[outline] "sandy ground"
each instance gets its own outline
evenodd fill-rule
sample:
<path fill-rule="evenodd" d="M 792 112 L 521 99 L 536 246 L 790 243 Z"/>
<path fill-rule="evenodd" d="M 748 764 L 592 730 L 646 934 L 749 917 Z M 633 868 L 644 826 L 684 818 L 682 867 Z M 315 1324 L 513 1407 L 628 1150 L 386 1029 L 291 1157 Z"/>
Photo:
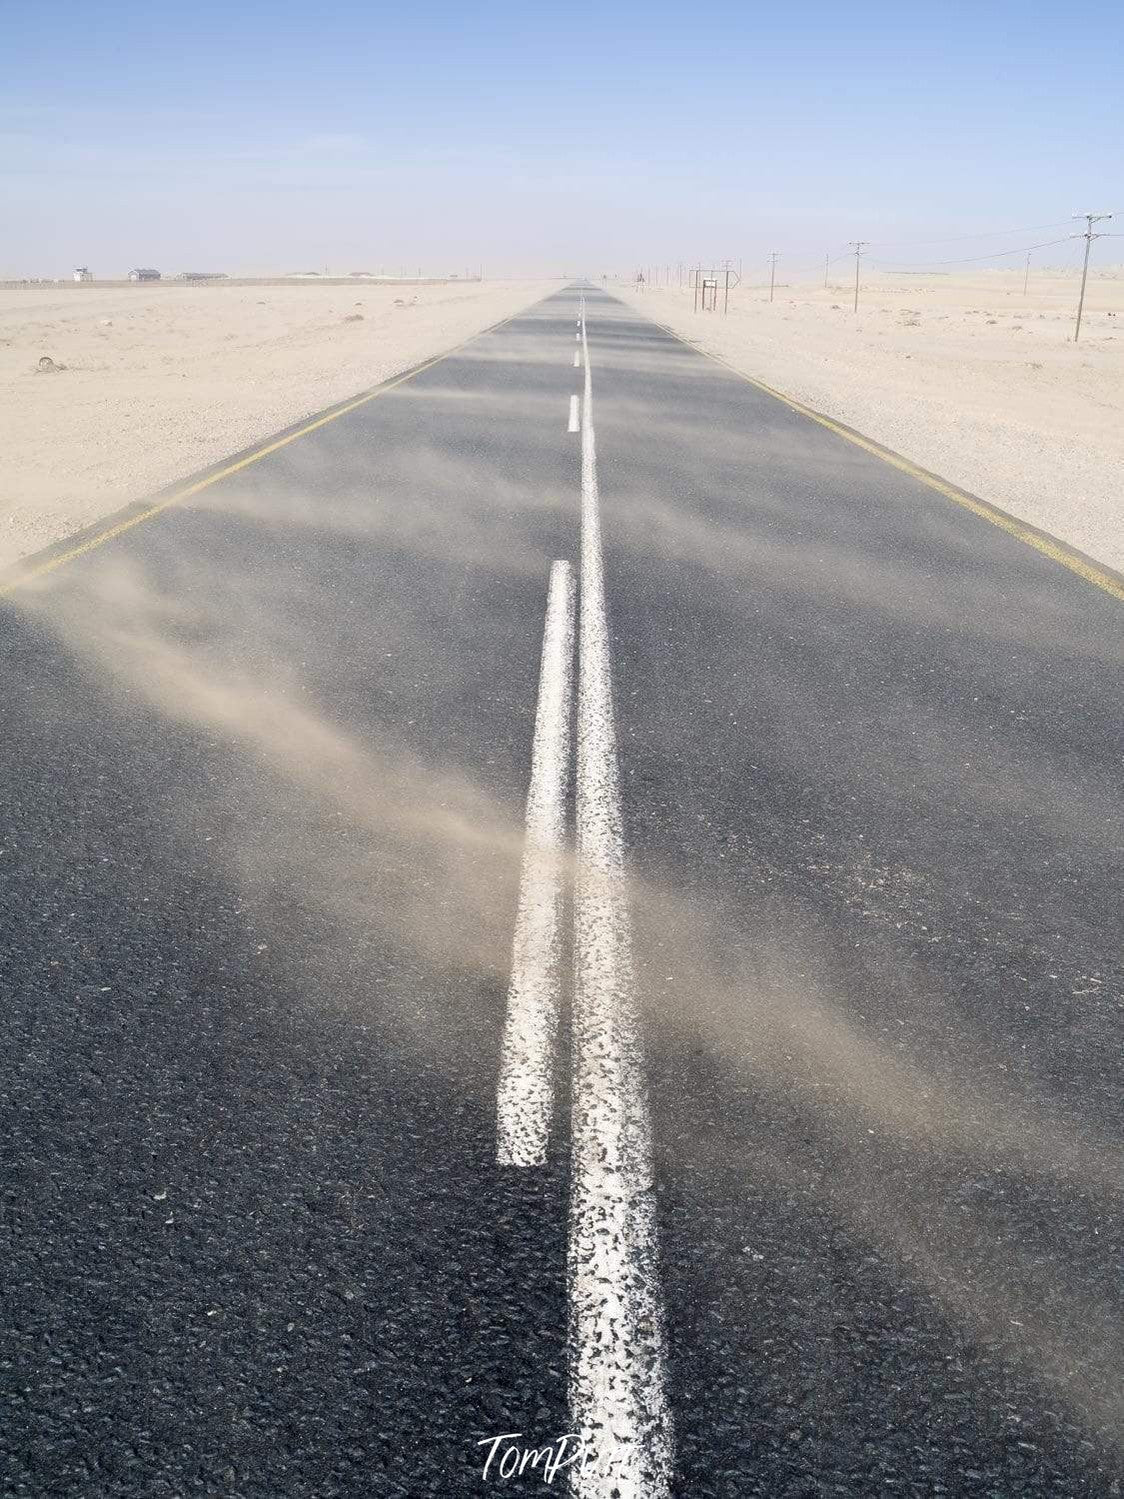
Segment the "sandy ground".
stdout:
<path fill-rule="evenodd" d="M 1116 568 L 1124 568 L 1124 270 L 1090 277 L 1081 341 L 1071 342 L 1078 284 L 1074 276 L 1033 274 L 1024 299 L 1022 272 L 982 272 L 970 277 L 873 275 L 865 282 L 858 316 L 852 311 L 852 286 L 839 279 L 833 286 L 779 285 L 770 305 L 767 286 L 732 291 L 729 315 L 693 313 L 691 291 L 619 289 L 643 311 L 780 391 L 859 430 L 908 458 Z"/>
<path fill-rule="evenodd" d="M 175 286 L 85 287 L 0 291 L 0 450 L 4 455 L 0 505 L 0 568 L 98 518 L 451 346 L 539 299 L 556 283 L 498 282 L 472 286 Z M 42 355 L 67 368 L 54 374 L 37 371 Z"/>

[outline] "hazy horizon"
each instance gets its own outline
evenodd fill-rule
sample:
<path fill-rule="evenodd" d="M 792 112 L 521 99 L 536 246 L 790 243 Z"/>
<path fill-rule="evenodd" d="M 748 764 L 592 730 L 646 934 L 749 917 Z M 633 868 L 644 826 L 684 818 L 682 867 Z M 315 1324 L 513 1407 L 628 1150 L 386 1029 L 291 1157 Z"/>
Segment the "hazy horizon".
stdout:
<path fill-rule="evenodd" d="M 14 13 L 5 31 L 7 84 L 0 110 L 0 168 L 10 209 L 0 276 L 65 276 L 80 263 L 107 277 L 136 265 L 246 273 L 309 270 L 511 274 L 628 273 L 638 266 L 727 257 L 757 265 L 775 248 L 792 275 L 859 238 L 872 241 L 872 266 L 933 265 L 1043 243 L 1042 262 L 1066 268 L 1081 254 L 1073 213 L 1117 210 L 1122 119 L 1115 73 L 1124 40 L 1122 13 L 1088 0 L 1072 10 L 1063 36 L 1042 5 L 948 6 L 922 17 L 880 3 L 854 17 L 817 2 L 797 13 L 757 15 L 723 4 L 699 22 L 667 7 L 567 8 L 559 21 L 501 3 L 475 16 L 441 4 L 420 15 L 373 11 L 339 0 L 315 17 L 291 4 L 229 11 L 207 0 L 169 23 L 129 0 L 113 12 L 113 27 L 61 26 L 57 14 Z M 1121 262 L 1120 217 L 1093 249 L 1095 266 Z"/>

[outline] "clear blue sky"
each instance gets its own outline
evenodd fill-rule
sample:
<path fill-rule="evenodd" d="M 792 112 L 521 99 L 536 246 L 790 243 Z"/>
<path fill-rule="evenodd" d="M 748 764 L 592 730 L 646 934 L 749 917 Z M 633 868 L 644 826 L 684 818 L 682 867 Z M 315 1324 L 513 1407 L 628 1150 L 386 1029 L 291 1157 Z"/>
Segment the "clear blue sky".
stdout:
<path fill-rule="evenodd" d="M 0 171 L 5 205 L 0 274 L 60 274 L 84 262 L 107 276 L 135 264 L 225 270 L 400 267 L 441 271 L 483 263 L 489 271 L 630 270 L 639 263 L 731 256 L 753 261 L 775 246 L 795 265 L 859 237 L 886 242 L 886 261 L 936 260 L 1053 237 L 1051 233 L 933 244 L 902 242 L 1053 223 L 1086 208 L 1115 210 L 1124 232 L 1124 4 L 1113 3 L 844 4 L 588 5 L 282 3 L 79 6 L 9 6 L 0 57 Z M 1124 260 L 1123 240 L 1098 244 L 1100 261 Z"/>

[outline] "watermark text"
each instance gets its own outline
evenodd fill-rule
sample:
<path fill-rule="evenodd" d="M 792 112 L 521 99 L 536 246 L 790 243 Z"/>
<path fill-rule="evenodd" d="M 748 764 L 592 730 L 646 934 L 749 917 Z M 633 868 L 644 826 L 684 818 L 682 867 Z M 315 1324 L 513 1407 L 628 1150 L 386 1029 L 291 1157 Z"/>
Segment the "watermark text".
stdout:
<path fill-rule="evenodd" d="M 565 1433 L 540 1448 L 521 1444 L 522 1432 L 512 1432 L 481 1440 L 477 1445 L 488 1449 L 483 1470 L 484 1480 L 503 1481 L 537 1472 L 546 1484 L 552 1485 L 558 1474 L 576 1466 L 580 1469 L 592 1460 L 593 1453 L 578 1433 Z"/>

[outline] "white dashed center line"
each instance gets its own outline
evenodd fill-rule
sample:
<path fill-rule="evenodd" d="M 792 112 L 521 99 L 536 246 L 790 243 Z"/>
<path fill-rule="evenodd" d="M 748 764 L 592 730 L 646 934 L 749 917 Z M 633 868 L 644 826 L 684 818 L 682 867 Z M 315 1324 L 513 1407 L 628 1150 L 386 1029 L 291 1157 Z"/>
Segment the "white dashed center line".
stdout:
<path fill-rule="evenodd" d="M 498 1095 L 497 1122 L 497 1159 L 501 1165 L 530 1166 L 544 1164 L 553 1106 L 554 1055 L 559 1008 L 567 785 L 569 778 L 575 614 L 575 581 L 570 563 L 556 560 L 551 568 L 532 753 L 531 778 L 526 807 L 526 829 Z"/>

